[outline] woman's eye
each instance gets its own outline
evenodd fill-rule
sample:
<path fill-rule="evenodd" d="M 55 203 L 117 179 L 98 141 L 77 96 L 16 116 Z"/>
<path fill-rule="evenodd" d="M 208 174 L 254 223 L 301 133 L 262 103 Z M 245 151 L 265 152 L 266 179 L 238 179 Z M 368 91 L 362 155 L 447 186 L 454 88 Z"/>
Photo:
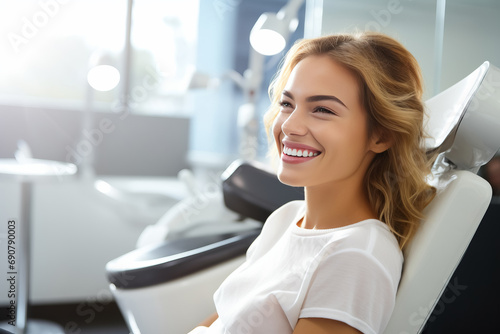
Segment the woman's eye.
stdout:
<path fill-rule="evenodd" d="M 314 112 L 324 113 L 327 114 L 332 114 L 334 115 L 337 114 L 329 109 L 322 107 L 318 107 L 314 109 Z"/>
<path fill-rule="evenodd" d="M 293 106 L 288 102 L 284 101 L 280 101 L 279 104 L 282 108 L 289 108 Z"/>

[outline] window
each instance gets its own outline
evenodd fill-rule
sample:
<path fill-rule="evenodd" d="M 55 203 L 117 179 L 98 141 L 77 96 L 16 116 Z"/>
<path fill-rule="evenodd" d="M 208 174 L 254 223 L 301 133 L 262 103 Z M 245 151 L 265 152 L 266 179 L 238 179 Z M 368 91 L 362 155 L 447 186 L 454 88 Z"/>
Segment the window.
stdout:
<path fill-rule="evenodd" d="M 107 92 L 92 91 L 87 82 L 87 73 L 91 59 L 96 52 L 103 54 L 120 70 L 122 79 L 125 73 L 123 54 L 126 36 L 127 0 L 74 0 L 25 0 L 21 2 L 4 1 L 0 2 L 1 35 L 7 37 L 0 40 L 0 63 L 3 69 L 0 78 L 0 104 L 50 106 L 60 108 L 83 109 L 90 98 L 94 109 L 102 111 L 113 111 L 121 95 L 128 94 L 132 112 L 151 113 L 182 112 L 184 97 L 195 59 L 198 13 L 198 0 L 134 0 L 132 32 L 132 58 L 129 91 L 124 93 L 123 80 L 117 88 Z"/>
<path fill-rule="evenodd" d="M 148 0 L 134 1 L 132 32 L 132 43 L 133 49 L 131 79 L 129 102 L 132 111 L 143 113 L 151 113 L 160 114 L 186 111 L 188 106 L 187 99 L 188 86 L 195 69 L 198 20 L 198 0 L 172 0 L 168 1 Z"/>
<path fill-rule="evenodd" d="M 1 104 L 26 105 L 45 105 L 61 107 L 82 108 L 87 92 L 86 76 L 90 57 L 94 50 L 105 49 L 115 55 L 123 49 L 126 2 L 121 0 L 97 1 L 70 1 L 54 0 L 36 1 L 30 0 L 19 2 L 4 1 L 0 3 L 0 18 L 2 22 L 2 36 L 8 36 L 1 41 L 0 62 L 2 66 L 2 75 L 0 79 L 0 100 Z M 96 95 L 96 99 L 109 104 L 117 95 L 117 90 L 110 92 Z"/>

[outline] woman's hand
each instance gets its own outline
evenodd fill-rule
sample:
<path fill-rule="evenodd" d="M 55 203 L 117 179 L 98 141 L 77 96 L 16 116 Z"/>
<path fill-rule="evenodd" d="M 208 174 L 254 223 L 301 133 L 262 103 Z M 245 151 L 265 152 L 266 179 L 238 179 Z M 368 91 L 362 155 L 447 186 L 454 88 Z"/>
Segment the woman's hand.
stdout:
<path fill-rule="evenodd" d="M 300 318 L 292 334 L 308 334 L 312 333 L 319 334 L 362 334 L 361 332 L 346 324 L 342 322 L 334 320 L 329 319 L 317 318 Z"/>

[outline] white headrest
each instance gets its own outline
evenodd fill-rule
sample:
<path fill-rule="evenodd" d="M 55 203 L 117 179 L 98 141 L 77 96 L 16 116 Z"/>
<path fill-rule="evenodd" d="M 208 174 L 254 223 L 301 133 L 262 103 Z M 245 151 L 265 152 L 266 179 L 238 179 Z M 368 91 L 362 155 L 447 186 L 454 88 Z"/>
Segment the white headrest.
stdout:
<path fill-rule="evenodd" d="M 425 140 L 426 151 L 437 150 L 444 153 L 446 159 L 458 169 L 476 172 L 480 167 L 488 162 L 500 148 L 500 69 L 485 61 L 481 66 L 468 76 L 459 82 L 426 102 L 427 113 L 426 132 L 431 137 Z"/>

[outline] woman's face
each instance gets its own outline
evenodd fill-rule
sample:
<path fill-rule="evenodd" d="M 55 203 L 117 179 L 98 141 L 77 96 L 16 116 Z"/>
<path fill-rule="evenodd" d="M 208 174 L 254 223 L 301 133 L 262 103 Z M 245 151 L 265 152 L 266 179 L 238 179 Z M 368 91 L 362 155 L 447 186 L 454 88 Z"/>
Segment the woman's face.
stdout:
<path fill-rule="evenodd" d="M 341 185 L 350 186 L 360 184 L 369 165 L 375 155 L 380 149 L 374 138 L 368 138 L 367 127 L 367 114 L 360 102 L 360 89 L 358 81 L 351 72 L 326 56 L 308 56 L 297 64 L 291 73 L 280 100 L 281 108 L 273 124 L 273 134 L 280 158 L 278 176 L 283 183 L 295 186 L 312 187 L 322 185 Z"/>

